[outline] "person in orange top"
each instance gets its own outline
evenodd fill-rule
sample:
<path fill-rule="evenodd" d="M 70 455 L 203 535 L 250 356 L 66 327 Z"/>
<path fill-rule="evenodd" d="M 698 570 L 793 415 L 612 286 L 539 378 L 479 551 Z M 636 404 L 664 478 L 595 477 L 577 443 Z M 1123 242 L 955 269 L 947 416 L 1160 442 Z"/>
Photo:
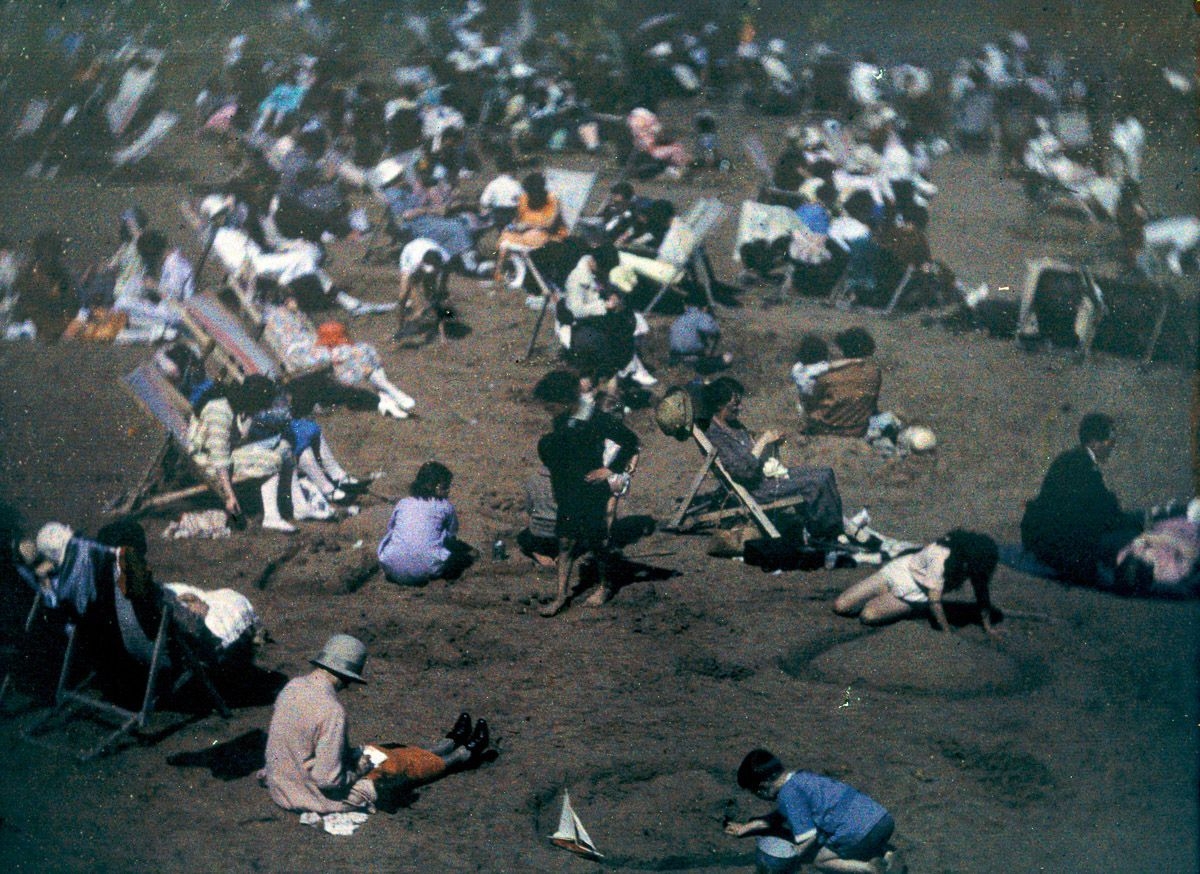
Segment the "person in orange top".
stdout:
<path fill-rule="evenodd" d="M 835 362 L 830 369 L 816 379 L 811 398 L 803 403 L 806 416 L 805 432 L 814 435 L 861 437 L 866 434 L 870 418 L 878 412 L 877 404 L 882 382 L 881 370 L 872 357 L 875 350 L 874 340 L 864 328 L 854 327 L 837 334 L 834 341 L 847 360 Z"/>

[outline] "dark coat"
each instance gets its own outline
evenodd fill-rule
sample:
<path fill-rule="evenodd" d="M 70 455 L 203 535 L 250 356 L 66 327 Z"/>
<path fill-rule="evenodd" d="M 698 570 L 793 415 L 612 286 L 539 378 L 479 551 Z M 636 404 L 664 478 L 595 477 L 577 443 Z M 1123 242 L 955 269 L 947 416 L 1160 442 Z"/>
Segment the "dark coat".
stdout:
<path fill-rule="evenodd" d="M 1078 446 L 1059 455 L 1048 470 L 1038 496 L 1028 503 L 1021 524 L 1022 545 L 1039 559 L 1074 581 L 1089 583 L 1094 581 L 1098 563 L 1112 558 L 1113 544 L 1127 535 L 1130 539 L 1140 531 L 1140 521 L 1135 515 L 1122 512 L 1117 496 L 1104 485 L 1101 471 L 1084 446 Z"/>
<path fill-rule="evenodd" d="M 585 421 L 564 416 L 558 420 L 553 431 L 540 439 L 538 446 L 538 456 L 550 473 L 552 490 L 558 509 L 556 532 L 560 537 L 569 537 L 591 546 L 602 545 L 606 531 L 606 508 L 610 491 L 607 481 L 588 483 L 584 477 L 602 466 L 606 438 L 612 440 L 622 448 L 610 468 L 619 472 L 640 449 L 637 435 L 617 419 L 603 412 L 595 412 Z"/>

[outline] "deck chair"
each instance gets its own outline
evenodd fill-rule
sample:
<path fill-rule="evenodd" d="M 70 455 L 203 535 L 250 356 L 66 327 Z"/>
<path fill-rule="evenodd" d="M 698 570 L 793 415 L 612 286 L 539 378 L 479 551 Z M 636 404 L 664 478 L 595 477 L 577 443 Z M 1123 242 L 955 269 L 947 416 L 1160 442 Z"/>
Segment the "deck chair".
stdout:
<path fill-rule="evenodd" d="M 118 515 L 127 515 L 146 511 L 200 495 L 210 490 L 218 494 L 215 484 L 192 462 L 186 450 L 191 408 L 185 399 L 153 362 L 144 362 L 124 378 L 124 384 L 140 407 L 158 422 L 165 432 L 160 448 L 143 470 L 133 487 L 108 505 L 105 510 Z M 181 462 L 186 464 L 202 484 L 166 490 L 167 472 Z M 235 477 L 235 485 L 241 480 Z"/>
<path fill-rule="evenodd" d="M 543 171 L 547 189 L 558 200 L 561 217 L 568 232 L 573 232 L 591 195 L 597 176 L 594 171 L 580 171 L 553 168 Z M 501 260 L 500 271 L 507 286 L 517 291 L 524 287 L 526 277 L 530 275 L 531 262 L 528 256 L 528 249 L 513 246 L 498 254 Z"/>
<path fill-rule="evenodd" d="M 766 504 L 759 503 L 745 487 L 736 482 L 721 462 L 715 449 L 699 426 L 693 423 L 690 434 L 703 456 L 702 464 L 695 474 L 676 511 L 664 527 L 668 531 L 682 532 L 707 524 L 718 523 L 727 518 L 749 517 L 758 524 L 766 536 L 773 539 L 782 535 L 767 515 L 769 511 L 795 506 L 805 502 L 803 497 L 793 496 Z M 718 490 L 715 497 L 716 505 L 701 509 L 697 496 L 710 471 L 718 481 Z"/>
<path fill-rule="evenodd" d="M 1084 359 L 1089 355 L 1104 308 L 1103 294 L 1087 269 L 1082 266 L 1050 258 L 1027 261 L 1015 339 L 1047 339 L 1059 346 L 1075 346 Z M 1055 311 L 1054 324 L 1043 324 L 1052 304 Z M 1039 303 L 1042 309 L 1042 320 L 1038 315 Z"/>
<path fill-rule="evenodd" d="M 51 731 L 63 729 L 77 715 L 84 715 L 111 723 L 116 726 L 95 745 L 77 754 L 80 761 L 89 761 L 98 757 L 126 736 L 135 736 L 146 729 L 159 699 L 167 671 L 174 670 L 176 675 L 169 694 L 175 694 L 194 679 L 204 689 L 212 707 L 226 719 L 232 715 L 209 675 L 207 666 L 175 622 L 173 607 L 158 591 L 156 597 L 157 631 L 151 639 L 138 622 L 132 604 L 121 591 L 111 574 L 106 573 L 96 584 L 111 587 L 88 611 L 115 610 L 121 645 L 135 661 L 149 666 L 139 709 L 135 710 L 104 700 L 92 686 L 97 671 L 85 669 L 82 681 L 78 679 L 80 655 L 79 648 L 80 637 L 97 628 L 102 618 L 86 615 L 65 625 L 67 643 L 56 687 L 54 704 L 21 733 L 22 740 L 51 749 L 62 748 L 46 738 Z"/>
<path fill-rule="evenodd" d="M 212 356 L 223 373 L 239 380 L 251 375 L 262 375 L 284 384 L 330 372 L 332 363 L 322 363 L 302 368 L 291 367 L 266 344 L 252 337 L 240 320 L 223 305 L 213 293 L 192 297 L 185 306 L 183 324 L 196 338 L 203 356 Z"/>
<path fill-rule="evenodd" d="M 184 304 L 183 324 L 197 341 L 202 357 L 214 359 L 223 375 L 241 380 L 250 375 L 261 374 L 275 380 L 283 379 L 286 375 L 276 358 L 247 332 L 240 321 L 210 292 L 192 297 Z"/>
<path fill-rule="evenodd" d="M 671 226 L 655 254 L 650 258 L 627 252 L 621 252 L 622 263 L 627 264 L 640 274 L 659 284 L 658 289 L 643 311 L 648 316 L 669 290 L 678 290 L 678 285 L 689 275 L 693 276 L 704 289 L 709 305 L 716 308 L 713 290 L 715 278 L 703 246 L 704 241 L 726 216 L 726 206 L 715 198 L 699 198 L 686 214 L 673 220 Z"/>

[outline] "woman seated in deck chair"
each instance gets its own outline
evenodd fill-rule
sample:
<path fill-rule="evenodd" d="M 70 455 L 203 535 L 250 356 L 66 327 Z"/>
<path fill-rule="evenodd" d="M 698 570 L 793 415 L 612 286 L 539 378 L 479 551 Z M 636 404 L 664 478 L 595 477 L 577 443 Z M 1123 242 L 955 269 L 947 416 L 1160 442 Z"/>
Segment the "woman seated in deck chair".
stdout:
<path fill-rule="evenodd" d="M 278 501 L 279 486 L 284 465 L 292 453 L 292 446 L 279 434 L 250 442 L 248 438 L 255 414 L 268 410 L 274 402 L 275 388 L 268 378 L 253 374 L 240 384 L 213 384 L 193 404 L 193 414 L 188 433 L 188 453 L 217 485 L 227 513 L 237 526 L 243 525 L 244 515 L 233 484 L 236 479 L 259 479 L 264 516 L 262 525 L 264 529 L 293 534 L 297 528 L 282 518 Z M 323 501 L 310 500 L 301 489 L 292 489 L 293 515 L 296 520 L 329 520 L 334 514 Z M 296 477 L 289 475 L 290 484 Z"/>
<path fill-rule="evenodd" d="M 497 246 L 496 281 L 501 279 L 501 264 L 510 252 L 535 250 L 552 241 L 561 241 L 567 237 L 568 230 L 563 220 L 558 200 L 555 195 L 547 190 L 545 177 L 540 171 L 527 174 L 522 183 L 523 193 L 519 199 L 514 220 L 501 232 Z"/>
<path fill-rule="evenodd" d="M 744 387 L 732 377 L 720 377 L 705 387 L 704 402 L 713 415 L 705 433 L 717 452 L 720 461 L 734 481 L 746 488 L 757 502 L 768 503 L 796 496 L 804 498 L 805 528 L 810 536 L 819 540 L 833 540 L 843 532 L 842 504 L 833 469 L 825 467 L 786 467 L 767 452 L 784 441 L 786 435 L 770 429 L 755 439 L 738 419 Z"/>
<path fill-rule="evenodd" d="M 335 380 L 343 386 L 368 390 L 378 395 L 378 412 L 385 417 L 405 419 L 415 404 L 414 400 L 391 382 L 382 367 L 378 351 L 370 344 L 350 341 L 344 325 L 338 322 L 327 322 L 318 327 L 302 312 L 292 288 L 287 288 L 282 304 L 268 304 L 264 309 L 264 326 L 263 339 L 283 361 L 288 370 L 298 372 L 331 363 Z"/>
<path fill-rule="evenodd" d="M 271 406 L 255 415 L 248 436 L 252 442 L 275 434 L 283 434 L 291 445 L 299 472 L 309 479 L 327 502 L 338 503 L 347 500 L 366 486 L 363 482 L 347 473 L 336 457 L 319 424 L 312 419 L 295 417 L 292 410 L 290 394 L 274 383 L 275 399 Z M 177 342 L 159 350 L 155 356 L 155 364 L 192 405 L 213 386 L 214 382 L 205 372 L 202 358 L 187 342 Z M 296 477 L 293 482 L 293 491 L 297 488 Z"/>
<path fill-rule="evenodd" d="M 175 608 L 176 628 L 182 631 L 206 661 L 252 659 L 254 639 L 261 623 L 248 599 L 230 589 L 208 591 L 181 584 L 157 585 L 145 560 L 144 532 L 135 522 L 133 528 L 142 542 L 133 545 L 122 522 L 101 530 L 95 539 L 83 537 L 61 522 L 43 524 L 35 540 L 22 541 L 18 550 L 22 562 L 17 573 L 38 592 L 42 605 L 69 621 L 86 626 L 89 663 L 99 670 L 109 691 L 120 695 L 130 678 L 127 671 L 130 661 L 144 667 L 150 663 L 164 602 Z"/>

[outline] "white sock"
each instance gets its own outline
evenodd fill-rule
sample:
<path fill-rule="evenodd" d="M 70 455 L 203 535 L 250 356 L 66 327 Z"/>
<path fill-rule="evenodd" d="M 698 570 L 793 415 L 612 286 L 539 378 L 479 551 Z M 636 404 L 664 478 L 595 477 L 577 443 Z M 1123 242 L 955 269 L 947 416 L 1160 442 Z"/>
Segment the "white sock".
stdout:
<path fill-rule="evenodd" d="M 327 495 L 336 490 L 334 485 L 319 462 L 313 449 L 309 447 L 300 454 L 297 459 L 297 466 L 301 472 L 310 479 L 322 494 Z M 296 489 L 293 485 L 293 495 Z"/>
<path fill-rule="evenodd" d="M 344 309 L 348 311 L 353 311 L 363 305 L 361 300 L 343 291 L 339 291 L 336 295 L 336 302 Z"/>
<path fill-rule="evenodd" d="M 382 392 L 389 396 L 404 410 L 411 410 L 415 405 L 415 400 L 401 390 L 390 381 L 383 369 L 379 368 L 372 372 L 369 380 Z"/>
<path fill-rule="evenodd" d="M 349 475 L 336 458 L 324 435 L 321 433 L 319 444 L 319 462 L 330 481 L 335 484 L 347 479 Z"/>

